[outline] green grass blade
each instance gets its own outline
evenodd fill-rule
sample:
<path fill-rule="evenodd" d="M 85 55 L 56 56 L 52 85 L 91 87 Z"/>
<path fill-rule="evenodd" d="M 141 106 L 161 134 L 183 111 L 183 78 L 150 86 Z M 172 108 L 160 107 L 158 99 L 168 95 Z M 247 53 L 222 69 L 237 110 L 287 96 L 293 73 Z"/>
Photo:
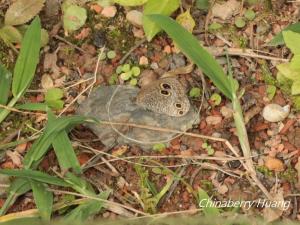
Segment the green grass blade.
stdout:
<path fill-rule="evenodd" d="M 175 42 L 182 52 L 198 66 L 213 82 L 216 87 L 227 97 L 232 100 L 232 97 L 229 81 L 222 68 L 213 57 L 213 56 L 206 51 L 199 43 L 199 41 L 194 36 L 172 19 L 163 15 L 154 14 L 146 16 L 153 21 L 163 29 Z"/>
<path fill-rule="evenodd" d="M 213 206 L 213 202 L 212 201 L 208 195 L 203 189 L 199 188 L 198 192 L 199 206 L 202 208 L 205 215 L 210 217 L 217 216 L 220 214 L 219 210 L 218 208 Z"/>
<path fill-rule="evenodd" d="M 5 105 L 6 105 L 8 99 L 10 88 L 11 82 L 11 78 L 12 76 L 10 72 L 6 70 L 6 69 L 1 63 L 0 66 L 0 104 Z M 1 112 L 1 108 L 0 110 Z"/>
<path fill-rule="evenodd" d="M 0 174 L 4 174 L 6 175 L 13 176 L 30 179 L 41 182 L 59 186 L 67 187 L 70 185 L 60 178 L 51 176 L 47 174 L 42 172 L 29 169 L 15 170 L 17 169 L 0 169 Z"/>
<path fill-rule="evenodd" d="M 71 168 L 74 172 L 79 173 L 81 173 L 81 168 L 76 156 L 70 140 L 66 131 L 62 130 L 53 140 L 52 144 L 59 163 L 60 167 L 62 171 L 66 171 L 70 169 Z"/>
<path fill-rule="evenodd" d="M 38 209 L 40 215 L 42 219 L 46 221 L 50 221 L 51 213 L 52 213 L 53 201 L 53 193 L 48 191 L 46 188 L 48 187 L 43 184 L 43 183 L 32 180 L 30 181 L 33 193 L 35 203 Z"/>
<path fill-rule="evenodd" d="M 75 221 L 79 222 L 80 223 L 86 221 L 89 217 L 93 216 L 99 212 L 103 207 L 105 203 L 97 200 L 90 200 L 72 210 L 71 212 L 66 215 L 65 220 L 70 222 Z M 108 196 L 109 198 L 110 191 L 105 191 L 101 193 L 95 197 L 97 197 L 100 199 L 107 200 Z"/>
<path fill-rule="evenodd" d="M 14 71 L 12 86 L 12 90 L 13 96 L 18 98 L 23 95 L 26 90 L 30 84 L 34 76 L 37 65 L 39 60 L 39 56 L 41 37 L 41 26 L 39 17 L 36 17 L 32 22 L 28 28 L 26 32 L 22 41 L 22 46 L 15 66 Z"/>
<path fill-rule="evenodd" d="M 24 158 L 23 162 L 25 168 L 36 168 L 43 156 L 45 155 L 54 139 L 61 131 L 70 128 L 70 126 L 74 126 L 74 125 L 82 123 L 87 120 L 87 118 L 82 116 L 72 116 L 68 117 L 64 117 L 56 119 L 48 123 L 43 134 L 35 141 L 31 148 L 27 153 Z"/>
<path fill-rule="evenodd" d="M 29 191 L 31 188 L 29 181 L 26 179 L 20 178 L 16 178 L 10 186 L 8 191 L 8 195 L 5 202 L 1 208 L 0 211 L 0 216 L 4 215 L 7 211 L 14 203 L 16 201 L 17 197 Z"/>
<path fill-rule="evenodd" d="M 16 105 L 15 108 L 22 110 L 39 111 L 44 111 L 46 112 L 49 108 L 47 104 L 43 103 L 24 103 L 26 104 Z"/>

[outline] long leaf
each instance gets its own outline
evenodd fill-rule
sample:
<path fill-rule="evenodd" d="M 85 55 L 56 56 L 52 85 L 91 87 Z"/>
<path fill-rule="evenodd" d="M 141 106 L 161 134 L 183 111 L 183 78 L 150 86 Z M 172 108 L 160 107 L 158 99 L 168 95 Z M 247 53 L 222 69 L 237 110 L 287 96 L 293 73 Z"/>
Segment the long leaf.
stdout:
<path fill-rule="evenodd" d="M 14 69 L 14 73 L 12 86 L 12 90 L 13 96 L 18 98 L 23 95 L 26 90 L 30 84 L 34 76 L 37 65 L 39 60 L 39 56 L 41 37 L 41 26 L 39 17 L 36 17 L 30 25 L 27 30 L 22 41 L 22 46 Z"/>
<path fill-rule="evenodd" d="M 50 221 L 51 213 L 52 213 L 53 201 L 53 193 L 48 191 L 46 188 L 48 187 L 43 184 L 43 183 L 35 181 L 36 180 L 32 180 L 30 181 L 32 189 L 35 202 L 36 205 L 39 211 L 39 213 L 42 219 L 46 221 Z"/>
<path fill-rule="evenodd" d="M 144 14 L 143 19 L 143 26 L 147 40 L 151 41 L 154 36 L 161 30 L 160 26 L 159 26 L 148 18 L 146 15 L 153 14 L 160 14 L 168 16 L 172 14 L 175 10 L 179 8 L 180 4 L 180 0 L 148 0 L 148 1 L 145 5 L 143 13 Z"/>
<path fill-rule="evenodd" d="M 23 178 L 16 178 L 10 186 L 8 191 L 8 195 L 4 204 L 1 208 L 0 211 L 0 216 L 4 215 L 6 213 L 10 206 L 12 206 L 15 201 L 17 198 L 19 196 L 29 191 L 31 188 L 30 184 L 28 180 Z"/>
<path fill-rule="evenodd" d="M 232 96 L 229 81 L 222 68 L 216 61 L 211 54 L 210 54 L 200 45 L 198 40 L 190 33 L 181 26 L 174 20 L 164 15 L 153 14 L 146 17 L 153 21 L 165 31 L 175 42 L 182 52 L 196 64 L 213 82 L 216 87 L 227 97 L 232 100 Z"/>
<path fill-rule="evenodd" d="M 210 217 L 214 216 L 218 216 L 220 213 L 218 208 L 213 206 L 213 203 L 211 199 L 208 195 L 203 189 L 199 188 L 198 193 L 199 205 L 202 209 L 203 207 L 203 211 L 206 216 L 210 216 Z"/>
<path fill-rule="evenodd" d="M 70 140 L 66 131 L 62 130 L 53 140 L 52 144 L 59 163 L 61 170 L 66 171 L 71 168 L 75 171 L 73 172 L 79 173 L 81 172 L 81 168 L 76 156 Z"/>
<path fill-rule="evenodd" d="M 80 205 L 74 209 L 69 213 L 67 215 L 65 219 L 70 222 L 75 221 L 81 223 L 85 221 L 90 217 L 96 214 L 103 208 L 104 204 L 105 203 L 97 200 L 90 200 Z M 105 200 L 109 197 L 110 192 L 109 191 L 106 191 L 102 192 L 98 195 L 95 197 Z"/>
<path fill-rule="evenodd" d="M 0 174 L 2 174 L 19 177 L 24 178 L 32 179 L 37 181 L 54 185 L 66 187 L 70 185 L 60 178 L 51 176 L 47 174 L 42 172 L 29 169 L 15 170 L 17 169 L 0 169 Z"/>
<path fill-rule="evenodd" d="M 10 72 L 6 70 L 6 69 L 1 63 L 0 65 L 0 104 L 5 105 L 7 102 L 9 94 L 11 82 L 11 78 L 12 76 Z M 1 108 L 0 110 L 1 112 Z"/>
<path fill-rule="evenodd" d="M 82 122 L 87 121 L 87 118 L 82 116 L 71 116 L 69 117 L 64 117 L 56 119 L 50 123 L 48 121 L 48 123 L 43 134 L 35 141 L 31 148 L 27 153 L 24 158 L 23 162 L 25 168 L 36 168 L 42 158 L 47 152 L 51 144 L 56 137 L 60 132 L 61 131 L 66 129 L 77 124 L 84 123 Z"/>

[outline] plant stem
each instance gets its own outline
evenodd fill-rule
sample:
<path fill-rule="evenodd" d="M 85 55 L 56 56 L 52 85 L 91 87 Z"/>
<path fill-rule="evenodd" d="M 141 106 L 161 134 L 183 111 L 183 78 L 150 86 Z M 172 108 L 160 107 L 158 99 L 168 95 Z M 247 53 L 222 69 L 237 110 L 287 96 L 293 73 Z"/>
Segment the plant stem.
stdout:
<path fill-rule="evenodd" d="M 4 109 L 0 111 L 0 123 L 6 118 L 11 111 L 7 109 Z M 7 106 L 11 108 L 15 105 L 19 98 L 19 95 L 15 97 L 11 99 L 11 100 Z"/>
<path fill-rule="evenodd" d="M 272 197 L 268 191 L 260 181 L 257 177 L 256 174 L 255 168 L 253 164 L 253 162 L 251 158 L 251 151 L 248 137 L 247 132 L 245 125 L 242 111 L 240 103 L 235 93 L 234 92 L 232 101 L 233 107 L 233 111 L 234 111 L 233 115 L 238 137 L 243 154 L 243 155 L 246 159 L 245 160 L 245 165 L 248 167 L 246 168 L 249 172 L 251 177 L 256 184 L 266 196 L 270 201 L 272 199 Z"/>

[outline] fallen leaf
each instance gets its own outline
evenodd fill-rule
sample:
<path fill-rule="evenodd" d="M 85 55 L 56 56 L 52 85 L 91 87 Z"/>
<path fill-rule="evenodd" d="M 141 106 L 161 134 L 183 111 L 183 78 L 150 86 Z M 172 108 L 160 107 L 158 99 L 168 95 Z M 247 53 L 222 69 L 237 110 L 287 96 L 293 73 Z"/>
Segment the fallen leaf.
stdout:
<path fill-rule="evenodd" d="M 50 75 L 48 74 L 44 74 L 41 79 L 41 85 L 43 89 L 48 89 L 53 88 L 54 84 L 52 79 Z"/>
<path fill-rule="evenodd" d="M 8 150 L 7 152 L 6 150 L 6 154 L 11 160 L 15 166 L 20 167 L 22 166 L 22 156 L 16 151 L 12 151 Z"/>
<path fill-rule="evenodd" d="M 227 20 L 231 18 L 233 15 L 237 13 L 240 8 L 240 4 L 238 1 L 234 0 L 230 0 L 220 4 L 221 3 L 216 3 L 212 8 L 212 15 L 213 17 L 217 17 L 223 20 Z"/>
<path fill-rule="evenodd" d="M 11 25 L 15 26 L 16 25 L 20 25 L 25 23 L 32 19 L 32 18 L 40 12 L 44 5 L 45 1 L 46 0 L 18 0 L 11 4 L 10 6 L 6 12 L 5 17 L 5 25 Z"/>

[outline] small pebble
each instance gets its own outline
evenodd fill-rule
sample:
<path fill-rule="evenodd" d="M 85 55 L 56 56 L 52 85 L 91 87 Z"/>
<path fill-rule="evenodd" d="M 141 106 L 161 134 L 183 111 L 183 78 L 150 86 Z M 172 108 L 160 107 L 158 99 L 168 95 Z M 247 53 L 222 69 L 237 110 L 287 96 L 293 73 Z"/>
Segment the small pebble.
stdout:
<path fill-rule="evenodd" d="M 233 114 L 233 110 L 231 108 L 224 106 L 222 106 L 220 110 L 220 111 L 222 115 L 225 119 L 231 118 Z"/>
<path fill-rule="evenodd" d="M 53 87 L 54 85 L 54 83 L 50 75 L 48 74 L 44 74 L 41 79 L 41 85 L 43 89 L 49 89 Z"/>
<path fill-rule="evenodd" d="M 137 27 L 142 27 L 142 16 L 143 16 L 142 12 L 141 12 L 137 10 L 132 10 L 127 13 L 126 18 L 131 24 Z"/>
<path fill-rule="evenodd" d="M 139 60 L 139 65 L 148 65 L 149 63 L 149 61 L 147 57 L 143 56 L 141 56 Z"/>
<path fill-rule="evenodd" d="M 101 12 L 101 16 L 102 15 L 105 17 L 111 18 L 115 16 L 117 11 L 116 7 L 114 6 L 107 6 L 106 8 L 105 6 Z"/>
<path fill-rule="evenodd" d="M 206 123 L 209 125 L 216 125 L 220 123 L 221 123 L 222 119 L 222 117 L 220 116 L 207 116 L 206 119 Z"/>

